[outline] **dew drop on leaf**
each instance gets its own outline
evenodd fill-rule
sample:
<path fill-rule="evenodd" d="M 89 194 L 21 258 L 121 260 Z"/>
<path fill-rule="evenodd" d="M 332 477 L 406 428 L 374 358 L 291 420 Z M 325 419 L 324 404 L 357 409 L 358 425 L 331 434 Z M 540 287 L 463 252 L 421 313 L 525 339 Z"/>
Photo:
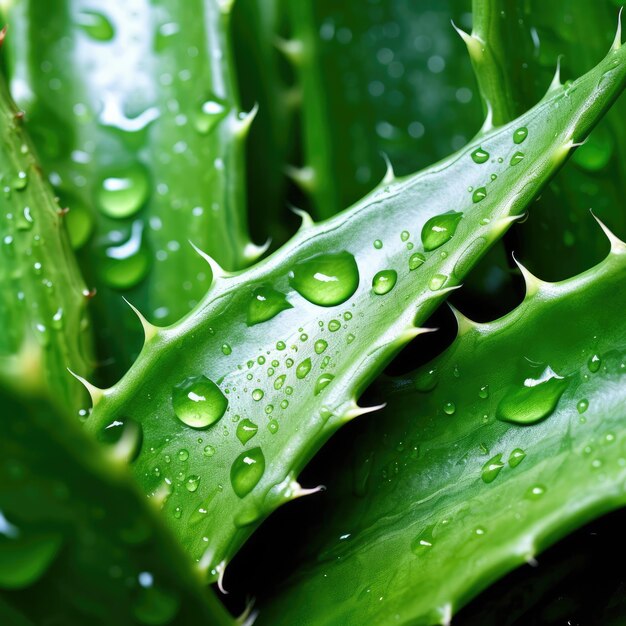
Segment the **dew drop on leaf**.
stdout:
<path fill-rule="evenodd" d="M 425 223 L 421 233 L 421 237 L 423 245 L 425 251 L 431 251 L 438 248 L 450 240 L 454 235 L 463 214 L 459 212 L 449 212 L 431 218 Z"/>
<path fill-rule="evenodd" d="M 101 180 L 97 192 L 97 203 L 101 211 L 109 217 L 121 219 L 129 217 L 137 213 L 147 200 L 149 189 L 147 174 L 141 166 L 137 165 L 118 171 L 112 172 Z"/>
<path fill-rule="evenodd" d="M 388 270 L 383 270 L 376 273 L 372 280 L 372 288 L 375 294 L 380 295 L 384 295 L 390 292 L 394 287 L 397 281 L 397 271 L 390 269 Z"/>
<path fill-rule="evenodd" d="M 239 498 L 243 498 L 251 492 L 263 476 L 265 468 L 265 459 L 261 448 L 257 447 L 244 452 L 237 457 L 231 466 L 230 477 L 231 482 L 234 492 Z"/>
<path fill-rule="evenodd" d="M 216 384 L 205 376 L 201 375 L 187 378 L 174 388 L 172 396 L 173 405 L 176 416 L 185 424 L 194 428 L 205 428 L 219 421 L 225 413 L 228 406 L 228 400 Z"/>
<path fill-rule="evenodd" d="M 247 308 L 247 325 L 252 326 L 266 321 L 274 317 L 283 311 L 292 308 L 285 295 L 268 285 L 264 285 L 254 290 Z"/>

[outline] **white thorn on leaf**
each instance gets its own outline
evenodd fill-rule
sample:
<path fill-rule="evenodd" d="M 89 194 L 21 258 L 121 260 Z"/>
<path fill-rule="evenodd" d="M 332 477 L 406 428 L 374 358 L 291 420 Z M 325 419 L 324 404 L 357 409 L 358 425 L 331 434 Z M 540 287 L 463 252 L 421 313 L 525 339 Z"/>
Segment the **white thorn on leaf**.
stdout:
<path fill-rule="evenodd" d="M 252 242 L 248 242 L 244 247 L 243 255 L 246 260 L 251 263 L 256 261 L 265 254 L 269 248 L 272 241 L 271 237 L 266 240 L 265 244 L 257 245 Z"/>
<path fill-rule="evenodd" d="M 221 593 L 228 596 L 228 591 L 226 591 L 223 584 L 225 571 L 227 563 L 226 563 L 225 559 L 216 565 L 215 569 L 218 574 L 217 585 Z"/>
<path fill-rule="evenodd" d="M 350 420 L 361 416 L 366 414 L 375 412 L 382 409 L 386 407 L 386 403 L 370 407 L 361 407 L 354 403 L 353 402 L 353 407 L 347 410 L 343 417 L 347 420 Z"/>
<path fill-rule="evenodd" d="M 235 123 L 235 134 L 239 137 L 245 137 L 248 135 L 250 128 L 252 124 L 255 119 L 259 109 L 259 104 L 255 102 L 255 104 L 251 110 L 243 115 L 243 117 L 238 118 Z"/>
<path fill-rule="evenodd" d="M 481 135 L 485 134 L 494 129 L 493 118 L 493 108 L 490 102 L 485 99 L 485 105 L 487 110 L 486 112 L 485 119 L 482 125 L 478 134 Z"/>
<path fill-rule="evenodd" d="M 437 290 L 438 291 L 432 291 L 430 295 L 431 298 L 439 298 L 455 291 L 462 288 L 463 284 L 459 284 L 461 285 L 452 286 Z"/>
<path fill-rule="evenodd" d="M 619 9 L 618 19 L 618 23 L 614 40 L 611 47 L 611 51 L 616 51 L 620 49 L 622 45 L 621 39 L 622 35 L 622 26 L 621 17 L 622 19 L 623 6 Z"/>
<path fill-rule="evenodd" d="M 381 151 L 381 155 L 385 162 L 386 166 L 386 171 L 384 176 L 381 183 L 385 185 L 391 183 L 395 180 L 395 175 L 394 171 L 393 166 L 387 154 Z"/>
<path fill-rule="evenodd" d="M 308 212 L 302 209 L 293 206 L 289 206 L 290 210 L 296 215 L 301 218 L 302 222 L 301 221 L 300 229 L 306 229 L 310 227 L 314 226 L 314 222 L 312 218 Z"/>
<path fill-rule="evenodd" d="M 448 301 L 448 306 L 451 310 L 455 318 L 457 325 L 457 336 L 461 336 L 468 332 L 477 328 L 478 324 L 466 316 L 461 312 L 453 305 Z"/>
<path fill-rule="evenodd" d="M 302 497 L 325 491 L 326 489 L 325 485 L 319 485 L 313 488 L 303 488 L 297 481 L 293 480 L 289 486 L 290 500 L 296 499 Z"/>
<path fill-rule="evenodd" d="M 252 626 L 258 617 L 259 611 L 253 611 L 255 600 L 251 599 L 246 602 L 245 608 L 241 615 L 236 619 L 236 623 L 240 626 Z"/>
<path fill-rule="evenodd" d="M 124 297 L 122 298 L 126 303 L 133 311 L 137 316 L 144 330 L 145 342 L 147 342 L 155 336 L 158 332 L 158 327 L 152 324 L 143 316 L 139 310 Z"/>
<path fill-rule="evenodd" d="M 610 249 L 611 253 L 618 254 L 622 254 L 626 253 L 626 243 L 619 239 L 593 212 L 593 210 L 589 209 L 592 215 L 603 231 L 609 241 L 610 245 Z"/>
<path fill-rule="evenodd" d="M 545 283 L 533 274 L 515 257 L 515 253 L 512 253 L 512 257 L 519 269 L 525 283 L 527 297 L 535 295 Z"/>
<path fill-rule="evenodd" d="M 440 329 L 439 328 L 435 328 L 419 327 L 413 326 L 404 330 L 400 335 L 400 341 L 403 343 L 409 342 L 418 336 L 429 333 L 436 332 Z"/>
<path fill-rule="evenodd" d="M 84 378 L 75 373 L 71 369 L 67 368 L 68 372 L 81 383 L 82 383 L 88 392 L 91 398 L 92 402 L 92 406 L 95 407 L 100 400 L 104 397 L 105 391 L 97 387 L 89 382 Z"/>
<path fill-rule="evenodd" d="M 295 39 L 287 39 L 280 37 L 276 37 L 274 41 L 275 47 L 284 54 L 287 59 L 295 65 L 299 64 L 303 58 L 304 46 L 302 41 Z"/>
<path fill-rule="evenodd" d="M 561 78 L 561 60 L 563 55 L 559 55 L 557 58 L 557 61 L 555 73 L 548 89 L 548 94 L 562 87 Z"/>
<path fill-rule="evenodd" d="M 297 167 L 295 166 L 287 165 L 284 169 L 285 174 L 303 190 L 310 193 L 315 189 L 315 170 L 310 166 Z"/>
<path fill-rule="evenodd" d="M 441 626 L 450 626 L 452 621 L 452 614 L 453 612 L 451 603 L 448 603 L 441 608 L 441 623 L 440 621 Z"/>
<path fill-rule="evenodd" d="M 189 239 L 189 243 L 193 248 L 208 264 L 210 266 L 214 281 L 217 278 L 226 278 L 229 274 L 219 265 L 215 259 L 200 249 Z"/>
<path fill-rule="evenodd" d="M 478 61 L 482 57 L 484 43 L 474 34 L 469 34 L 457 26 L 452 19 L 451 22 L 452 26 L 459 35 L 466 45 L 471 59 Z"/>

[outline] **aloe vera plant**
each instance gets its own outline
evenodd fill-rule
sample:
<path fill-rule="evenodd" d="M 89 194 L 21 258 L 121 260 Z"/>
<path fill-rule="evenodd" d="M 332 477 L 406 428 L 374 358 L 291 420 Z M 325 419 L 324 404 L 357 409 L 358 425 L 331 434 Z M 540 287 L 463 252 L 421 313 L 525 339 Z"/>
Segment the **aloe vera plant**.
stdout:
<path fill-rule="evenodd" d="M 570 530 L 623 502 L 624 326 L 621 322 L 626 247 L 606 229 L 612 252 L 598 266 L 564 282 L 545 284 L 522 268 L 510 272 L 505 249 L 513 245 L 532 266 L 550 267 L 545 276 L 591 267 L 599 246 L 583 196 L 621 233 L 619 137 L 624 123 L 613 112 L 611 149 L 603 150 L 601 121 L 626 85 L 626 61 L 619 28 L 611 46 L 606 13 L 574 0 L 564 14 L 542 3 L 473 1 L 411 3 L 401 0 L 334 3 L 290 0 L 92 1 L 54 0 L 44 12 L 34 0 L 0 2 L 11 32 L 4 70 L 22 115 L 0 84 L 0 161 L 6 207 L 2 218 L 0 408 L 0 622 L 11 624 L 247 624 L 445 624 L 472 596 Z M 302 524 L 293 505 L 278 515 L 280 542 L 259 525 L 284 502 L 322 491 L 315 477 L 329 488 Z M 553 21 L 555 48 L 573 48 L 569 82 L 544 78 L 545 63 L 557 66 L 546 24 Z M 450 326 L 439 308 L 449 295 L 462 310 L 496 322 L 477 323 L 457 312 L 458 338 L 446 349 Z M 288 242 L 287 203 L 310 205 L 317 222 L 297 208 L 301 228 Z M 263 585 L 250 582 L 262 544 L 273 546 Z M 246 268 L 263 250 L 251 244 L 248 222 L 256 238 L 275 237 L 273 254 Z M 239 554 L 225 585 L 235 592 L 221 606 L 207 583 L 224 588 L 224 569 Z M 576 222 L 575 251 L 545 254 L 554 238 L 569 239 Z M 306 479 L 301 471 L 339 428 L 354 420 L 324 451 Z M 583 50 L 572 38 L 574 16 L 594 41 Z M 511 311 L 518 273 L 526 279 L 526 298 Z M 597 613 L 610 621 L 621 609 L 613 598 Z M 95 357 L 91 355 L 87 303 L 94 312 Z M 497 612 L 477 611 L 478 620 L 497 622 Z M 261 588 L 259 606 L 251 611 L 249 593 Z M 479 97 L 486 120 L 476 134 Z M 60 210 L 46 179 L 69 210 Z M 465 41 L 470 57 L 456 59 Z M 79 380 L 92 397 L 89 411 Z M 302 186 L 286 185 L 285 173 Z"/>
<path fill-rule="evenodd" d="M 374 192 L 342 214 L 314 227 L 305 216 L 300 233 L 288 244 L 252 269 L 236 274 L 228 274 L 207 256 L 215 281 L 206 297 L 192 313 L 168 328 L 156 328 L 143 320 L 147 340 L 137 362 L 120 382 L 107 390 L 91 389 L 95 409 L 86 427 L 97 434 L 119 419 L 140 424 L 144 440 L 133 470 L 149 495 L 167 489 L 164 515 L 188 549 L 214 579 L 261 520 L 282 503 L 304 493 L 294 479 L 309 458 L 341 424 L 370 409 L 360 409 L 355 402 L 363 389 L 401 347 L 424 330 L 420 325 L 496 239 L 516 220 L 624 85 L 623 49 L 615 49 L 594 69 L 569 88 L 555 86 L 536 107 L 510 125 L 483 130 L 467 148 L 431 168 L 405 179 L 396 180 L 390 174 Z"/>
<path fill-rule="evenodd" d="M 413 374 L 380 386 L 379 394 L 387 400 L 386 410 L 362 428 L 354 444 L 354 454 L 343 452 L 348 462 L 330 470 L 328 512 L 320 516 L 321 527 L 302 543 L 317 557 L 266 611 L 261 610 L 259 623 L 337 624 L 384 623 L 383 616 L 392 615 L 395 624 L 446 624 L 455 611 L 476 593 L 512 567 L 533 559 L 541 549 L 578 525 L 624 503 L 624 374 L 626 370 L 626 328 L 621 323 L 607 325 L 624 306 L 623 280 L 626 275 L 626 245 L 612 237 L 611 253 L 599 266 L 561 283 L 545 283 L 526 273 L 527 296 L 521 305 L 503 318 L 488 324 L 477 324 L 457 313 L 459 328 L 457 339 L 445 353 Z M 319 598 L 313 606 L 302 602 L 303 598 Z"/>

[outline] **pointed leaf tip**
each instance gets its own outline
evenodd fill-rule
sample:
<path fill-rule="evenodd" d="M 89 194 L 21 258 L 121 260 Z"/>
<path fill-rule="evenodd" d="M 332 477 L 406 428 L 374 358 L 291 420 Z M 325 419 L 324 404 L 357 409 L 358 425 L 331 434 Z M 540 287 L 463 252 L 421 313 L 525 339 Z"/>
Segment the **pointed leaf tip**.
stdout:
<path fill-rule="evenodd" d="M 524 280 L 526 289 L 526 298 L 535 295 L 542 287 L 545 283 L 533 274 L 516 258 L 515 253 L 512 253 L 512 257 L 520 272 Z"/>
<path fill-rule="evenodd" d="M 92 384 L 84 378 L 80 376 L 74 372 L 69 368 L 66 370 L 83 385 L 89 394 L 94 408 L 100 400 L 104 397 L 105 391 L 99 388 Z"/>
<path fill-rule="evenodd" d="M 386 407 L 386 403 L 384 403 L 370 407 L 361 407 L 354 403 L 353 407 L 348 410 L 344 415 L 346 420 L 350 420 L 360 416 L 378 411 Z"/>
<path fill-rule="evenodd" d="M 461 312 L 453 305 L 448 301 L 448 306 L 452 312 L 455 318 L 457 325 L 457 336 L 461 336 L 468 332 L 477 328 L 478 324 L 466 316 Z"/>
<path fill-rule="evenodd" d="M 268 237 L 268 239 L 261 245 L 254 244 L 253 242 L 249 242 L 245 245 L 244 250 L 244 256 L 247 261 L 251 263 L 255 262 L 266 253 L 270 246 L 272 241 L 272 237 Z"/>
<path fill-rule="evenodd" d="M 610 252 L 613 254 L 622 254 L 626 253 L 626 243 L 617 237 L 603 222 L 603 221 L 594 214 L 593 210 L 590 209 L 590 212 L 606 236 L 610 244 Z"/>
<path fill-rule="evenodd" d="M 618 18 L 618 22 L 615 37 L 611 47 L 611 51 L 616 51 L 620 49 L 622 45 L 622 18 L 623 6 L 619 8 Z"/>
<path fill-rule="evenodd" d="M 229 274 L 219 265 L 215 259 L 203 251 L 199 248 L 190 240 L 188 240 L 189 243 L 196 252 L 207 262 L 211 269 L 214 278 L 223 278 L 228 276 Z"/>
<path fill-rule="evenodd" d="M 302 222 L 301 221 L 300 229 L 308 228 L 314 225 L 314 221 L 308 212 L 302 209 L 293 206 L 289 206 L 290 211 L 296 215 L 301 218 Z"/>
<path fill-rule="evenodd" d="M 136 307 L 132 304 L 124 297 L 122 298 L 130 308 L 131 308 L 138 318 L 142 326 L 144 331 L 145 341 L 146 342 L 153 338 L 158 332 L 158 327 L 150 323 Z"/>
<path fill-rule="evenodd" d="M 382 180 L 382 184 L 385 185 L 391 183 L 395 180 L 395 175 L 394 171 L 393 166 L 387 154 L 381 151 L 381 155 L 386 165 L 386 171 L 384 176 Z"/>

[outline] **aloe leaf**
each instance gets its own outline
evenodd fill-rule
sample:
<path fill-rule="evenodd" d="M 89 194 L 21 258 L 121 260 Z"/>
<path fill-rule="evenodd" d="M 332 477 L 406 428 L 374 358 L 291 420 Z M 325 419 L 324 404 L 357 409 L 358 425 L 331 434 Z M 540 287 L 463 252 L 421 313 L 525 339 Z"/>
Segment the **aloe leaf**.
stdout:
<path fill-rule="evenodd" d="M 164 526 L 158 513 L 136 488 L 118 453 L 130 442 L 122 438 L 114 448 L 104 449 L 87 436 L 82 428 L 32 389 L 24 389 L 22 394 L 11 393 L 3 382 L 0 391 L 3 422 L 0 446 L 0 621 L 4 624 L 62 624 L 66 626 L 90 624 L 152 625 L 201 623 L 214 625 L 234 623 L 212 591 L 203 587 L 195 568 Z"/>
<path fill-rule="evenodd" d="M 143 444 L 133 471 L 149 495 L 166 487 L 171 491 L 163 512 L 176 534 L 214 579 L 257 525 L 280 504 L 305 493 L 294 480 L 301 468 L 338 427 L 365 411 L 355 404 L 359 394 L 400 348 L 423 331 L 421 325 L 489 247 L 515 221 L 569 154 L 572 144 L 582 139 L 622 89 L 626 76 L 625 49 L 611 52 L 594 70 L 579 79 L 572 93 L 557 89 L 513 124 L 484 132 L 466 148 L 421 173 L 400 180 L 389 177 L 368 196 L 342 214 L 314 226 L 305 216 L 302 228 L 292 241 L 250 270 L 228 275 L 207 255 L 215 281 L 205 298 L 185 319 L 167 328 L 156 328 L 143 320 L 147 340 L 137 361 L 121 381 L 107 390 L 92 390 L 94 410 L 86 426 L 98 433 L 116 421 L 132 420 L 143 427 Z M 479 164 L 472 156 L 478 148 L 490 154 L 491 161 Z"/>
<path fill-rule="evenodd" d="M 0 179 L 2 183 L 3 211 L 0 221 L 0 329 L 0 363 L 17 367 L 26 366 L 26 377 L 41 390 L 47 389 L 76 414 L 87 405 L 87 398 L 81 385 L 68 374 L 67 367 L 89 376 L 92 369 L 90 326 L 86 309 L 89 296 L 81 277 L 64 226 L 65 215 L 57 203 L 49 186 L 42 176 L 32 143 L 24 131 L 22 117 L 10 98 L 4 79 L 0 76 Z"/>
<path fill-rule="evenodd" d="M 171 323 L 186 314 L 203 296 L 212 277 L 187 244 L 189 238 L 213 254 L 227 269 L 240 269 L 258 252 L 247 236 L 245 204 L 244 141 L 253 116 L 241 112 L 235 82 L 229 30 L 229 3 L 216 0 L 194 0 L 181 3 L 168 0 L 144 3 L 53 0 L 44 12 L 37 1 L 19 0 L 10 4 L 7 20 L 14 30 L 10 53 L 11 88 L 18 103 L 25 110 L 45 167 L 63 202 L 72 209 L 68 215 L 70 233 L 92 284 L 99 290 L 94 304 L 103 359 L 115 358 L 112 375 L 121 374 L 139 350 L 141 342 L 122 294 L 158 322 Z"/>
<path fill-rule="evenodd" d="M 519 307 L 497 321 L 479 325 L 458 314 L 459 333 L 449 350 L 414 374 L 379 389 L 387 401 L 385 412 L 364 424 L 352 447 L 342 449 L 343 462 L 330 470 L 331 502 L 320 512 L 317 543 L 306 536 L 302 541 L 314 556 L 285 591 L 261 613 L 259 624 L 336 624 L 389 623 L 419 625 L 444 624 L 469 599 L 510 569 L 533 559 L 546 546 L 587 521 L 626 502 L 625 480 L 626 324 L 615 322 L 626 304 L 623 282 L 626 275 L 626 245 L 611 236 L 611 253 L 599 266 L 561 283 L 543 283 L 523 269 L 528 295 Z"/>

